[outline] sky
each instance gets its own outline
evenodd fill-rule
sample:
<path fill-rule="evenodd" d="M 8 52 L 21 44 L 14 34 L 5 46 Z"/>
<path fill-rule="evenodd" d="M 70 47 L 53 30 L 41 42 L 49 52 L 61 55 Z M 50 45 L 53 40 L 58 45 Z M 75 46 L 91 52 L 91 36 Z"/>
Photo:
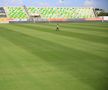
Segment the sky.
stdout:
<path fill-rule="evenodd" d="M 3 3 L 7 4 L 12 5 L 11 3 L 13 2 L 19 4 L 17 5 L 21 4 L 25 4 L 27 6 L 31 6 L 29 5 L 40 7 L 92 7 L 104 9 L 107 11 L 108 11 L 108 0 L 0 0 L 0 6 L 2 2 Z M 24 2 L 19 2 L 22 1 Z"/>

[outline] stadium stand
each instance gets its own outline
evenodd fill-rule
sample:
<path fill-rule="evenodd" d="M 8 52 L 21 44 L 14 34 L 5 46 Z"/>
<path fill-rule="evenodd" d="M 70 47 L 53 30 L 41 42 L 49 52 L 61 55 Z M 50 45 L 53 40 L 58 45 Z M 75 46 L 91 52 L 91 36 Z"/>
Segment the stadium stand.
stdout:
<path fill-rule="evenodd" d="M 29 13 L 36 14 L 34 13 L 39 13 L 40 14 L 42 18 L 48 18 L 46 19 L 51 18 L 63 18 L 67 19 L 76 18 L 94 18 L 95 16 L 93 9 L 94 8 L 41 8 L 29 7 L 28 9 Z"/>
<path fill-rule="evenodd" d="M 28 8 L 28 13 L 32 15 L 33 14 L 38 13 L 38 8 L 32 7 L 28 7 L 27 10 Z"/>
<path fill-rule="evenodd" d="M 9 19 L 7 20 L 18 21 L 31 21 L 31 20 L 35 22 L 36 21 L 42 21 L 40 20 L 49 21 L 61 21 L 70 20 L 71 22 L 71 19 L 82 19 L 80 20 L 87 18 L 85 19 L 90 18 L 94 18 L 96 17 L 95 12 L 93 8 L 76 8 L 68 7 L 70 8 L 66 7 L 47 7 L 43 8 L 33 7 L 19 6 L 20 7 L 16 6 L 10 6 L 6 7 L 3 7 L 5 11 L 6 15 L 5 16 Z"/>
<path fill-rule="evenodd" d="M 23 7 L 5 7 L 6 12 L 8 17 L 14 19 L 27 19 L 28 17 L 28 16 L 25 11 Z"/>
<path fill-rule="evenodd" d="M 0 18 L 4 18 L 7 17 L 6 14 L 4 7 L 0 7 Z"/>

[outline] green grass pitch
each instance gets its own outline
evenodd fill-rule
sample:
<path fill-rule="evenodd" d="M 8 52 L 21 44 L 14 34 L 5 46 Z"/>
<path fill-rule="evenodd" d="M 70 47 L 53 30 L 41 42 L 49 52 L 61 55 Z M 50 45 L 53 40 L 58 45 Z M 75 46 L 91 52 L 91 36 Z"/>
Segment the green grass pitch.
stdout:
<path fill-rule="evenodd" d="M 0 24 L 0 90 L 108 90 L 108 23 L 101 23 L 97 22 L 99 23 L 60 23 L 60 31 L 55 31 L 56 27 L 56 23 L 46 23 L 26 24 Z"/>

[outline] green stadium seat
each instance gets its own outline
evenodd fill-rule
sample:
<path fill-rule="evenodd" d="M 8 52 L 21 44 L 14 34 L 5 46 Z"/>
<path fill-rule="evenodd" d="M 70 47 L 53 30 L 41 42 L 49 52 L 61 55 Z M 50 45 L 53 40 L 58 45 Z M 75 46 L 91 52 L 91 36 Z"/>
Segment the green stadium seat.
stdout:
<path fill-rule="evenodd" d="M 28 16 L 25 11 L 23 7 L 5 7 L 5 8 L 7 12 L 8 17 L 14 19 L 27 19 L 28 17 Z"/>
<path fill-rule="evenodd" d="M 29 15 L 39 14 L 41 17 L 42 18 L 48 19 L 51 18 L 62 18 L 66 19 L 79 18 L 91 18 L 95 17 L 95 15 L 92 8 L 64 8 L 66 7 L 60 8 L 55 7 L 53 8 L 43 8 L 31 7 L 27 7 L 27 8 Z M 23 7 L 7 7 L 6 9 L 8 16 L 8 17 L 16 19 L 27 19 L 28 17 L 28 16 L 25 11 Z"/>

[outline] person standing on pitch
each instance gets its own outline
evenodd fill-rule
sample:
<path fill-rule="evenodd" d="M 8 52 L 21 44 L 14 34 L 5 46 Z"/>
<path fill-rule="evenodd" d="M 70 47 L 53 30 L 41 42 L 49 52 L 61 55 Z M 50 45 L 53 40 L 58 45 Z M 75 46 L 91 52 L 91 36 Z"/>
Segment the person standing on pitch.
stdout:
<path fill-rule="evenodd" d="M 59 24 L 57 24 L 56 29 L 56 31 L 59 31 Z"/>

